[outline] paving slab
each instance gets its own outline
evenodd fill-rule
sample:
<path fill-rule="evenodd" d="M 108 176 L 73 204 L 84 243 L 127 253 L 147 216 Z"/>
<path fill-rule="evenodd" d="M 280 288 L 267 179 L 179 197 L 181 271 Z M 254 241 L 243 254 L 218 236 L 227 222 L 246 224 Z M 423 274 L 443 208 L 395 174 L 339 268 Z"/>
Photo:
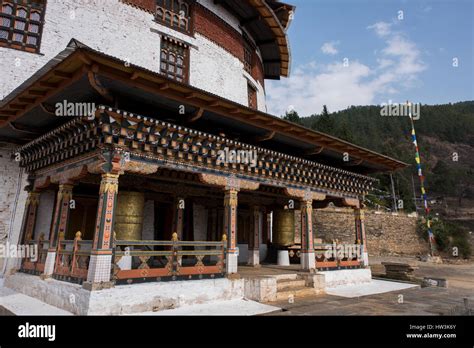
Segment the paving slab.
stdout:
<path fill-rule="evenodd" d="M 373 279 L 370 283 L 354 284 L 340 286 L 332 288 L 327 288 L 326 293 L 330 295 L 339 296 L 348 298 L 352 298 L 371 295 L 389 292 L 402 290 L 406 289 L 419 287 L 419 285 L 404 283 L 390 281 L 378 280 Z"/>
<path fill-rule="evenodd" d="M 0 287 L 0 313 L 3 315 L 11 315 L 46 316 L 69 316 L 74 314 L 58 308 L 45 303 L 41 301 L 23 294 L 15 292 L 16 291 L 4 287 Z"/>
<path fill-rule="evenodd" d="M 237 300 L 215 301 L 207 303 L 181 307 L 174 309 L 155 312 L 149 312 L 141 313 L 138 315 L 153 316 L 252 316 L 272 313 L 277 311 L 281 311 L 281 308 L 264 304 L 249 300 L 243 299 L 235 299 Z"/>

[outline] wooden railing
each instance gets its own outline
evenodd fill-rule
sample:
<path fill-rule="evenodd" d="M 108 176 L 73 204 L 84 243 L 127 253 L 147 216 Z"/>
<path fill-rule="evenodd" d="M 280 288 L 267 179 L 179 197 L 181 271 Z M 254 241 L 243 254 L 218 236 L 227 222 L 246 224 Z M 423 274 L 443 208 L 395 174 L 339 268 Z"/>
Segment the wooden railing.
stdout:
<path fill-rule="evenodd" d="M 353 245 L 340 243 L 336 241 L 332 244 L 315 244 L 316 268 L 320 270 L 326 270 L 350 268 L 357 268 L 361 266 L 362 244 L 357 244 Z"/>
<path fill-rule="evenodd" d="M 181 280 L 211 278 L 223 277 L 226 273 L 225 263 L 227 242 L 225 235 L 220 242 L 202 242 L 198 241 L 190 242 L 179 241 L 174 233 L 172 241 L 115 241 L 113 269 L 113 278 L 117 284 L 130 284 L 135 282 Z"/>
<path fill-rule="evenodd" d="M 22 272 L 38 275 L 42 274 L 44 271 L 45 263 L 49 245 L 49 241 L 44 239 L 44 233 L 42 233 L 36 241 L 32 240 L 28 241 L 27 244 L 29 247 L 37 245 L 37 256 L 36 260 L 31 260 L 31 258 L 27 258 L 23 260 L 21 268 Z"/>
<path fill-rule="evenodd" d="M 77 232 L 74 240 L 65 240 L 60 236 L 58 243 L 56 255 L 55 266 L 53 276 L 55 279 L 81 283 L 87 279 L 88 268 L 89 264 L 92 244 L 92 241 L 83 241 L 81 237 L 81 232 Z"/>

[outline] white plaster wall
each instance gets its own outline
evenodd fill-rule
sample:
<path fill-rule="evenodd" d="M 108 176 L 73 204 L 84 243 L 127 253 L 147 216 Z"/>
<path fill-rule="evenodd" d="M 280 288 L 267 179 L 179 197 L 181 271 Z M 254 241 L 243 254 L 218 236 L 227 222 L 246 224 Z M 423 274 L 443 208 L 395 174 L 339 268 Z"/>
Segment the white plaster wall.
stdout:
<path fill-rule="evenodd" d="M 40 54 L 34 54 L 6 48 L 0 48 L 0 74 L 2 81 L 0 88 L 0 99 L 2 99 L 65 48 L 71 39 L 75 38 L 94 49 L 156 72 L 160 70 L 160 35 L 150 29 L 170 34 L 192 45 L 190 56 L 190 81 L 191 85 L 247 106 L 248 102 L 246 81 L 243 75 L 243 64 L 224 49 L 198 34 L 194 38 L 175 31 L 154 22 L 152 14 L 115 0 L 49 0 L 46 11 Z M 219 5 L 214 5 L 211 0 L 200 0 L 201 3 L 219 15 L 237 30 L 239 22 Z M 260 110 L 265 110 L 263 91 L 260 85 L 258 102 Z"/>
<path fill-rule="evenodd" d="M 142 239 L 145 240 L 154 240 L 154 203 L 156 203 L 152 200 L 149 200 L 145 202 L 144 211 L 144 215 L 142 231 Z"/>
<path fill-rule="evenodd" d="M 35 227 L 34 235 L 34 239 L 36 239 L 44 232 L 45 239 L 49 239 L 54 209 L 55 195 L 55 191 L 45 191 L 40 193 L 40 203 L 38 207 L 37 216 Z"/>
<path fill-rule="evenodd" d="M 12 244 L 17 244 L 19 239 L 22 223 L 27 194 L 24 188 L 27 184 L 26 180 L 27 176 L 14 160 L 9 157 L 15 145 L 2 143 L 0 149 L 0 243 L 6 243 L 7 241 Z M 0 277 L 10 269 L 17 266 L 18 259 L 7 259 L 0 258 Z"/>

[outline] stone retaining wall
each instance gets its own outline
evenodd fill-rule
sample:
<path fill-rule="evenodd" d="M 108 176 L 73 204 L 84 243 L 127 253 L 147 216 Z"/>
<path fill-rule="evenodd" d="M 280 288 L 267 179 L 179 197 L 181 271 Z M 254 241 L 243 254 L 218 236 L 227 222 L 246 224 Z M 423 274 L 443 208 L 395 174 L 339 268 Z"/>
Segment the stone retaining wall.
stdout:
<path fill-rule="evenodd" d="M 365 222 L 369 256 L 392 255 L 413 255 L 426 254 L 428 251 L 428 245 L 416 233 L 417 218 L 403 213 L 395 214 L 372 211 L 366 211 L 366 217 Z M 345 243 L 354 243 L 355 239 L 355 228 L 354 217 L 352 209 L 327 208 L 313 211 L 313 230 L 316 238 L 319 238 L 326 242 L 331 242 L 335 239 Z M 300 243 L 300 214 L 297 210 L 295 219 L 296 223 L 296 231 L 295 242 Z"/>

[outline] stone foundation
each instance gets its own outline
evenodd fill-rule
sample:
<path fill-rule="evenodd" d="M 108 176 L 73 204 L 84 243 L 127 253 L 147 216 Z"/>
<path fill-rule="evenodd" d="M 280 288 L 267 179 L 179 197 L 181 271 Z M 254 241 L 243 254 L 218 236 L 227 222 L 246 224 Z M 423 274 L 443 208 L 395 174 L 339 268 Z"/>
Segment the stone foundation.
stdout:
<path fill-rule="evenodd" d="M 233 280 L 225 279 L 186 281 L 136 284 L 132 285 L 117 286 L 99 291 L 88 291 L 79 285 L 50 279 L 43 280 L 36 276 L 20 273 L 6 277 L 4 285 L 16 291 L 35 298 L 54 306 L 68 311 L 78 315 L 116 315 L 133 314 L 177 308 L 183 306 L 204 303 L 208 301 L 239 299 L 244 297 L 244 281 L 240 279 Z"/>
<path fill-rule="evenodd" d="M 333 288 L 339 286 L 348 285 L 352 285 L 366 283 L 370 283 L 372 280 L 371 270 L 368 268 L 366 269 L 356 269 L 344 270 L 326 271 L 318 272 L 317 275 L 324 275 L 324 280 L 325 288 Z"/>

